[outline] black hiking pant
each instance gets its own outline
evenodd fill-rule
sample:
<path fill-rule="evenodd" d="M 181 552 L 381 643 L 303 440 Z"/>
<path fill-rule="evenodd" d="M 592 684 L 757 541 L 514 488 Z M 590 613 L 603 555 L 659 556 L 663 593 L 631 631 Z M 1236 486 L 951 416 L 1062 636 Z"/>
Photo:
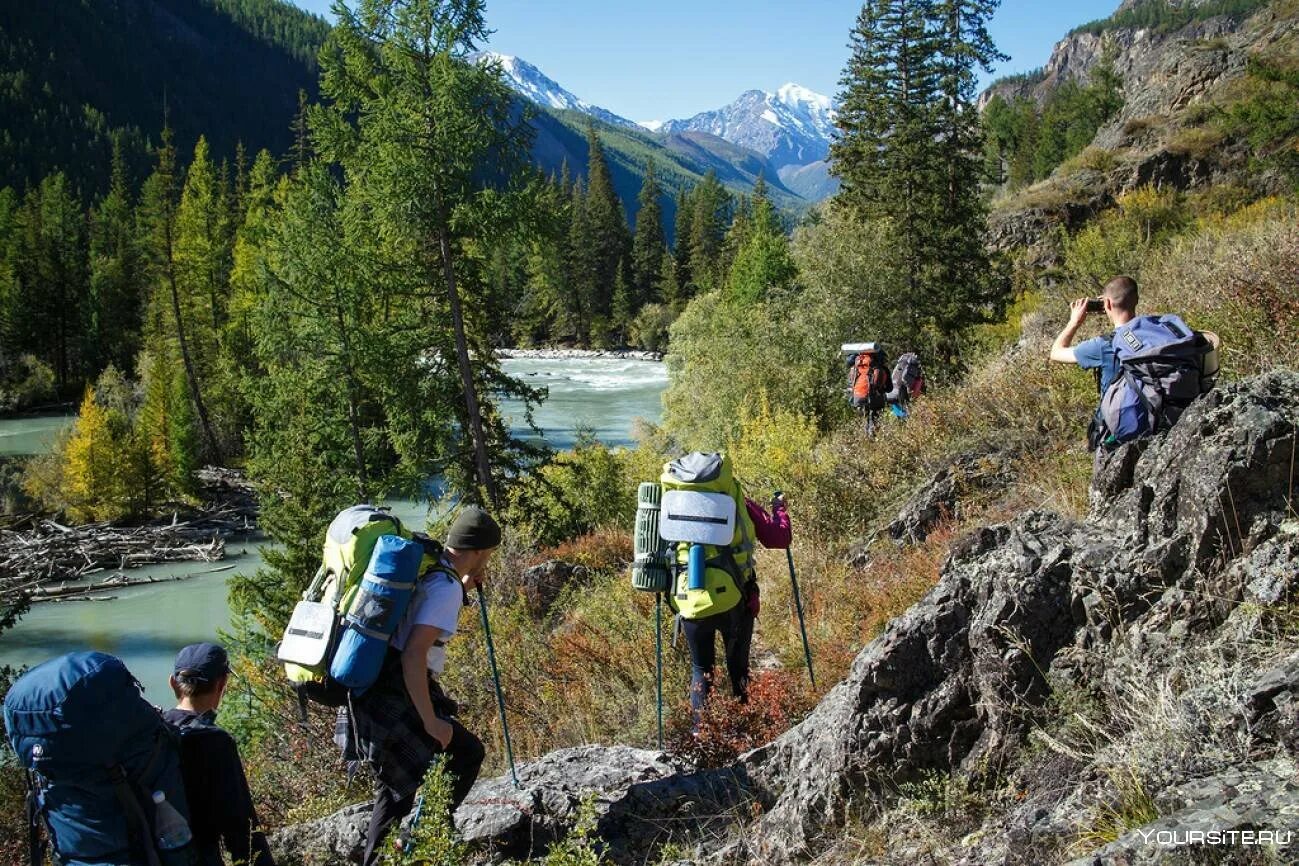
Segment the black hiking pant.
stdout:
<path fill-rule="evenodd" d="M 748 597 L 753 588 L 747 586 L 740 603 L 729 611 L 695 620 L 682 619 L 683 632 L 690 652 L 692 664 L 692 680 L 690 698 L 694 725 L 698 727 L 700 716 L 712 689 L 714 669 L 716 661 L 716 638 L 720 635 L 723 641 L 725 662 L 733 695 L 742 701 L 746 701 L 749 678 L 750 655 L 755 619 L 748 606 Z"/>
<path fill-rule="evenodd" d="M 447 719 L 453 730 L 452 739 L 442 754 L 446 755 L 444 769 L 449 773 L 452 784 L 452 797 L 449 810 L 452 815 L 467 796 L 476 780 L 485 757 L 485 749 L 479 738 L 462 725 L 456 718 Z M 402 796 L 390 786 L 380 781 L 377 786 L 377 795 L 368 829 L 362 862 L 366 866 L 372 866 L 377 862 L 382 843 L 393 826 L 412 811 L 418 792 Z"/>

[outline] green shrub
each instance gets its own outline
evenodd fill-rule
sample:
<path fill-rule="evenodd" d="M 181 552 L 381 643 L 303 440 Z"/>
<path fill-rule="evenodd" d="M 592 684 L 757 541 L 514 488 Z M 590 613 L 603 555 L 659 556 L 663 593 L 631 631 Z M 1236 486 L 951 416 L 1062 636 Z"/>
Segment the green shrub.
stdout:
<path fill-rule="evenodd" d="M 413 822 L 409 832 L 392 831 L 387 842 L 388 851 L 382 859 L 386 866 L 459 866 L 467 861 L 468 848 L 458 837 L 450 817 L 450 807 L 452 800 L 452 786 L 450 777 L 439 758 L 429 769 L 421 786 L 418 822 Z"/>
<path fill-rule="evenodd" d="M 56 397 L 56 381 L 53 369 L 47 364 L 31 354 L 20 355 L 16 360 L 9 361 L 0 353 L 0 412 L 12 412 L 31 407 Z"/>
<path fill-rule="evenodd" d="M 557 454 L 549 463 L 536 470 L 511 489 L 505 513 L 506 520 L 542 546 L 553 546 L 605 526 L 628 526 L 633 517 L 635 509 L 635 485 L 628 475 L 626 457 L 622 452 L 609 448 L 588 435 L 583 435 L 573 450 Z"/>

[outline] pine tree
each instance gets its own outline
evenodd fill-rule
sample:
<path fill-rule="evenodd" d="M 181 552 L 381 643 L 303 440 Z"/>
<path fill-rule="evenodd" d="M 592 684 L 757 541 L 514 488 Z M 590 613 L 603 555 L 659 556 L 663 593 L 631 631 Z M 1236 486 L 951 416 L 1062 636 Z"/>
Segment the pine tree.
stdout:
<path fill-rule="evenodd" d="M 645 176 L 638 199 L 639 205 L 631 255 L 632 277 L 632 291 L 631 306 L 636 310 L 647 303 L 656 303 L 663 299 L 659 295 L 666 241 L 663 230 L 660 200 L 662 192 L 656 176 L 653 160 L 647 163 Z"/>
<path fill-rule="evenodd" d="M 453 360 L 461 401 L 453 411 L 459 426 L 434 429 L 467 433 L 468 441 L 448 470 L 466 498 L 501 505 L 501 479 L 508 477 L 518 454 L 502 419 L 483 395 L 510 386 L 496 364 L 490 343 L 489 296 L 473 290 L 487 285 L 485 249 L 505 239 L 520 218 L 513 195 L 529 176 L 530 125 L 497 65 L 469 59 L 488 35 L 483 0 L 461 0 L 450 4 L 429 0 L 360 0 L 350 6 L 337 5 L 338 20 L 322 56 L 322 92 L 330 102 L 326 110 L 312 113 L 312 143 L 324 158 L 342 167 L 350 216 L 368 221 L 374 239 L 376 276 L 396 293 L 418 327 L 405 336 L 411 355 L 397 370 L 406 375 L 425 378 L 429 352 Z M 411 424 L 422 423 L 431 407 L 414 409 L 403 419 L 396 404 L 383 407 L 388 418 Z M 400 440 L 404 452 L 412 443 Z"/>
<path fill-rule="evenodd" d="M 618 263 L 612 298 L 612 306 L 610 319 L 611 327 L 611 335 L 616 346 L 626 346 L 630 326 L 635 314 L 631 292 L 622 262 Z"/>
<path fill-rule="evenodd" d="M 16 272 L 19 316 L 15 329 L 18 339 L 9 350 L 16 353 L 30 352 L 54 368 L 59 389 L 66 388 L 89 372 L 83 368 L 82 355 L 84 326 L 90 315 L 87 302 L 88 280 L 86 272 L 85 217 L 63 173 L 54 173 L 27 193 L 19 220 Z"/>
<path fill-rule="evenodd" d="M 671 303 L 676 307 L 682 306 L 693 294 L 692 290 L 694 275 L 690 258 L 690 240 L 693 229 L 693 198 L 683 189 L 677 194 L 674 226 L 675 252 L 674 261 L 675 265 L 673 278 L 678 290 Z"/>
<path fill-rule="evenodd" d="M 96 313 L 96 321 L 88 333 L 89 342 L 98 348 L 91 368 L 111 364 L 125 370 L 132 368 L 141 344 L 141 274 L 133 222 L 131 193 L 120 135 L 114 139 L 111 182 L 108 193 L 91 213 L 90 252 L 90 284 L 91 304 Z"/>
<path fill-rule="evenodd" d="M 564 271 L 567 294 L 565 308 L 573 339 L 579 343 L 585 342 L 589 336 L 595 303 L 597 272 L 587 204 L 588 199 L 582 182 L 579 178 L 573 183 L 569 209 L 569 231 L 565 240 Z"/>
<path fill-rule="evenodd" d="M 797 275 L 797 269 L 790 255 L 788 241 L 779 217 L 768 197 L 765 184 L 760 176 L 755 187 L 751 205 L 730 272 L 728 285 L 730 298 L 744 304 L 756 303 L 766 299 L 769 293 L 782 291 L 790 287 Z"/>
<path fill-rule="evenodd" d="M 724 276 L 722 254 L 724 239 L 732 217 L 732 198 L 719 181 L 714 170 L 709 169 L 704 178 L 691 192 L 692 213 L 690 217 L 688 241 L 689 246 L 690 276 L 693 284 L 699 292 L 707 292 L 719 287 Z"/>
<path fill-rule="evenodd" d="M 978 79 L 976 66 L 990 72 L 992 62 L 1009 59 L 997 50 L 986 26 L 1001 0 L 936 0 L 933 13 L 942 37 L 937 40 L 942 98 L 937 102 L 937 145 L 943 162 L 944 187 L 938 203 L 939 220 L 934 227 L 933 267 L 927 302 L 933 327 L 939 337 L 938 351 L 949 367 L 954 364 L 959 348 L 959 336 L 970 326 L 985 321 L 1004 291 L 994 278 L 985 243 L 987 209 L 979 180 L 983 150 L 982 126 L 976 106 Z"/>

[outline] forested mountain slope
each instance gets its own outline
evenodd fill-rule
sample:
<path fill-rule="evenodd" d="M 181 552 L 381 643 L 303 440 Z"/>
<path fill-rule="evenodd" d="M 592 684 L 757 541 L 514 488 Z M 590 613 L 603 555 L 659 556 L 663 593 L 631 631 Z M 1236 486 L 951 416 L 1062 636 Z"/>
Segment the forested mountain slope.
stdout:
<path fill-rule="evenodd" d="M 62 169 L 87 194 L 107 188 L 112 136 L 121 132 L 132 168 L 143 171 L 147 142 L 155 142 L 165 119 L 175 131 L 180 152 L 189 153 L 200 134 L 207 136 L 217 157 L 232 158 L 241 141 L 250 155 L 263 147 L 282 154 L 292 145 L 291 123 L 301 90 L 314 99 L 316 88 L 315 54 L 328 32 L 328 23 L 281 0 L 46 0 L 0 4 L 0 187 L 34 184 L 51 171 Z"/>
<path fill-rule="evenodd" d="M 988 132 L 989 165 L 1002 183 L 991 223 L 994 246 L 1005 249 L 1051 239 L 1057 224 L 1072 228 L 1114 202 L 1120 193 L 1148 184 L 1243 200 L 1293 189 L 1299 182 L 1299 17 L 1299 4 L 1289 0 L 1215 0 L 1178 6 L 1163 0 L 1128 0 L 1110 17 L 1078 27 L 1058 43 L 1047 65 L 1036 73 L 997 81 L 980 99 Z"/>

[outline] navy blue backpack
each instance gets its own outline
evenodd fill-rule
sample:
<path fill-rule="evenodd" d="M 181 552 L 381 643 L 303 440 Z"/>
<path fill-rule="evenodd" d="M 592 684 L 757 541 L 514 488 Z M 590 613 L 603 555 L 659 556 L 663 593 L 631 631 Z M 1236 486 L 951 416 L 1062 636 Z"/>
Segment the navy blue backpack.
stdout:
<path fill-rule="evenodd" d="M 181 851 L 159 852 L 154 843 L 154 792 L 159 791 L 188 820 L 188 812 L 179 762 L 178 735 L 143 697 L 138 682 L 118 658 L 99 652 L 75 652 L 46 662 L 28 671 L 10 689 L 3 704 L 7 739 L 32 782 L 29 803 L 33 865 L 43 861 L 37 821 L 43 820 L 56 863 L 66 866 L 164 866 L 193 856 L 189 846 Z"/>

